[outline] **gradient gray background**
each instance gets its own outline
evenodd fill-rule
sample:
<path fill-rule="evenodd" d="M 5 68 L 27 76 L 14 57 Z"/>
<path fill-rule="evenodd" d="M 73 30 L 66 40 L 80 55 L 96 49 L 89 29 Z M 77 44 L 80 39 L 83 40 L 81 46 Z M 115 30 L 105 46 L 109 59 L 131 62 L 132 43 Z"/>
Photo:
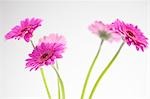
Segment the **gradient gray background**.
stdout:
<path fill-rule="evenodd" d="M 138 25 L 149 39 L 150 37 L 150 8 L 150 2 L 143 0 L 105 0 L 101 1 L 95 0 L 87 0 L 83 1 L 79 0 L 52 0 L 17 0 L 19 1 L 11 0 L 1 0 L 0 3 L 0 99 L 47 99 L 47 97 L 43 83 L 41 77 L 39 70 L 35 72 L 36 71 L 29 72 L 29 70 L 24 68 L 25 66 L 25 59 L 28 58 L 28 53 L 32 52 L 32 47 L 30 43 L 28 44 L 23 41 L 24 40 L 19 41 L 11 40 L 8 41 L 4 40 L 4 34 L 8 32 L 13 26 L 18 24 L 20 20 L 21 20 L 27 17 L 38 17 L 43 19 L 42 25 L 34 34 L 33 40 L 36 44 L 39 38 L 50 33 L 57 33 L 65 35 L 68 41 L 67 45 L 67 49 L 65 53 L 63 59 L 59 60 L 60 68 L 60 72 L 65 84 L 66 92 L 67 99 L 79 99 L 85 75 L 98 47 L 100 40 L 88 30 L 87 26 L 96 20 L 101 20 L 105 22 L 105 23 L 109 23 L 113 21 L 117 18 L 119 18 L 127 22 L 130 22 Z M 110 70 L 106 74 L 97 90 L 93 99 L 101 99 L 99 98 L 108 99 L 150 99 L 149 91 L 150 93 L 150 59 L 149 48 L 144 53 L 136 51 L 134 47 L 129 47 L 125 45 L 122 51 Z M 88 94 L 94 81 L 98 75 L 103 69 L 105 65 L 111 58 L 121 43 L 111 43 L 105 42 L 100 59 L 97 63 L 87 91 Z M 53 70 L 49 67 L 45 67 L 45 70 L 49 85 L 50 89 L 52 92 L 53 99 L 57 99 L 57 89 L 56 76 Z"/>

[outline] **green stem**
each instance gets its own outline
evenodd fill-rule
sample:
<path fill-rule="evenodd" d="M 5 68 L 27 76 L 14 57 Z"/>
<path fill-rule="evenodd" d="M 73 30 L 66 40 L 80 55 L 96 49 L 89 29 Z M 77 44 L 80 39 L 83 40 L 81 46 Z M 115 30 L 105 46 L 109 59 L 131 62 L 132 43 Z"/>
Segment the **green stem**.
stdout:
<path fill-rule="evenodd" d="M 57 70 L 54 66 L 52 66 L 56 73 L 60 83 L 62 95 L 62 99 L 65 99 L 65 91 L 63 82 Z"/>
<path fill-rule="evenodd" d="M 61 99 L 61 95 L 59 94 L 61 94 L 60 89 L 60 83 L 59 78 L 57 78 L 57 82 L 58 90 L 58 99 Z M 59 68 L 57 60 L 56 62 L 56 68 L 58 72 L 59 70 Z"/>
<path fill-rule="evenodd" d="M 82 90 L 81 99 L 84 99 L 85 92 L 88 82 L 90 76 L 93 69 L 95 63 L 98 57 L 101 50 L 101 48 L 103 44 L 104 40 L 102 40 L 100 44 L 99 48 L 93 61 L 89 69 L 85 80 L 84 85 Z"/>
<path fill-rule="evenodd" d="M 32 40 L 30 41 L 33 48 L 35 48 L 33 41 Z"/>
<path fill-rule="evenodd" d="M 106 67 L 99 76 L 95 83 L 89 96 L 89 99 L 92 99 L 94 93 L 99 83 L 104 75 L 108 70 L 111 66 L 113 62 L 114 62 L 121 50 L 124 44 L 123 42 L 114 56 L 111 60 Z"/>
<path fill-rule="evenodd" d="M 51 95 L 49 91 L 48 87 L 44 73 L 44 70 L 42 68 L 40 69 L 42 77 L 46 90 L 47 94 L 49 99 L 51 99 Z"/>

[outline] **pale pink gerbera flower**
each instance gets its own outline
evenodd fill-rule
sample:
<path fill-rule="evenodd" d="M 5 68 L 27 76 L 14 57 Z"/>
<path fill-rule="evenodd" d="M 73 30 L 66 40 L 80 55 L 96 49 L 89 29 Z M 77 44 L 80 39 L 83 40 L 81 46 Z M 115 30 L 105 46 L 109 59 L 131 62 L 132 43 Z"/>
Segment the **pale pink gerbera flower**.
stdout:
<path fill-rule="evenodd" d="M 60 35 L 56 34 L 51 34 L 48 36 L 44 36 L 44 37 L 40 39 L 39 44 L 36 46 L 31 54 L 29 54 L 30 58 L 26 59 L 27 63 L 26 64 L 26 68 L 30 68 L 30 70 L 34 69 L 36 70 L 42 66 L 47 65 L 45 66 L 49 65 L 53 65 L 54 64 L 56 59 L 61 58 L 62 58 L 62 54 L 64 51 L 66 47 L 66 41 L 64 37 Z"/>
<path fill-rule="evenodd" d="M 26 19 L 21 21 L 20 24 L 21 25 L 17 25 L 11 29 L 11 31 L 6 34 L 5 37 L 6 39 L 10 39 L 14 38 L 19 40 L 20 38 L 24 38 L 25 41 L 28 42 L 30 41 L 30 39 L 33 35 L 34 30 L 38 27 L 41 26 L 41 22 L 42 20 L 38 18 L 34 18 L 30 19 L 26 18 Z"/>
<path fill-rule="evenodd" d="M 113 41 L 117 41 L 121 39 L 119 38 L 121 38 L 119 34 L 111 30 L 109 25 L 107 24 L 108 25 L 105 24 L 101 21 L 95 21 L 94 23 L 89 26 L 89 30 L 93 33 L 97 35 L 103 40 L 107 40 L 111 42 Z"/>
<path fill-rule="evenodd" d="M 135 45 L 135 46 L 137 50 L 141 49 L 143 52 L 145 47 L 146 48 L 148 44 L 147 40 L 149 39 L 147 38 L 143 35 L 143 33 L 138 27 L 133 25 L 133 24 L 124 23 L 124 22 L 119 20 L 118 18 L 116 21 L 112 23 L 112 30 L 113 30 L 121 34 L 123 39 L 129 46 L 131 45 Z"/>

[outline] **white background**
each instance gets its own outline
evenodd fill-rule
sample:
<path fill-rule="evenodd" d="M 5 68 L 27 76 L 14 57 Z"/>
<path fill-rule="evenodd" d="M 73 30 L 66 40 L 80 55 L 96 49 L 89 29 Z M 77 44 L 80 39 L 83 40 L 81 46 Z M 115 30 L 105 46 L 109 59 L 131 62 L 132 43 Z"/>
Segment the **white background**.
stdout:
<path fill-rule="evenodd" d="M 67 99 L 80 99 L 81 91 L 85 77 L 85 75 L 98 48 L 99 43 L 100 39 L 91 33 L 88 29 L 88 25 L 89 25 L 96 20 L 100 20 L 106 23 L 110 23 L 117 18 L 125 21 L 130 23 L 137 24 L 149 39 L 150 37 L 150 2 L 143 0 L 105 0 L 101 1 L 95 0 L 87 0 L 82 1 L 78 0 L 73 0 L 69 1 L 59 0 L 54 1 L 42 0 L 37 1 L 35 0 L 22 0 L 18 1 L 10 0 L 4 0 L 0 2 L 0 99 L 47 99 L 47 95 L 41 78 L 40 71 L 33 71 L 31 72 L 27 69 L 25 69 L 25 59 L 28 58 L 28 54 L 32 52 L 32 47 L 30 43 L 26 43 L 22 40 L 18 41 L 14 40 L 5 41 L 4 36 L 11 28 L 19 23 L 19 21 L 27 17 L 37 17 L 43 19 L 42 26 L 35 31 L 33 39 L 34 42 L 37 43 L 38 39 L 43 36 L 52 33 L 57 33 L 61 34 L 65 36 L 67 40 L 67 49 L 63 56 L 65 57 L 59 61 L 60 73 L 63 79 L 65 86 Z M 134 47 L 130 47 L 127 45 L 125 45 L 116 61 L 114 63 L 112 67 L 107 73 L 102 80 L 99 87 L 98 87 L 93 99 L 150 99 L 150 62 L 149 47 L 144 53 L 140 51 L 136 51 Z M 121 43 L 111 43 L 105 42 L 103 47 L 101 53 L 99 60 L 96 65 L 87 90 L 86 99 L 94 82 L 93 82 L 97 77 L 99 73 L 103 70 L 105 66 L 117 50 Z M 52 95 L 54 98 L 52 99 L 57 99 L 57 89 L 56 76 L 54 72 L 50 66 L 44 68 Z"/>

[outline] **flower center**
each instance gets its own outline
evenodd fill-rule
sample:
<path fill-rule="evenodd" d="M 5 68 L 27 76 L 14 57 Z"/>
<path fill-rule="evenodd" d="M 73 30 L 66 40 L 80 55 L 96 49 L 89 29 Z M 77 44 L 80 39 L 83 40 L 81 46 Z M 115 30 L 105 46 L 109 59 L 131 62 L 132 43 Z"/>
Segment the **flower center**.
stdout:
<path fill-rule="evenodd" d="M 130 31 L 126 31 L 128 34 L 129 35 L 127 36 L 134 37 L 136 36 Z"/>
<path fill-rule="evenodd" d="M 42 59 L 47 57 L 48 55 L 48 53 L 46 53 L 41 56 Z"/>
<path fill-rule="evenodd" d="M 22 29 L 20 32 L 19 36 L 23 36 L 28 33 L 33 32 L 34 29 L 38 27 L 38 25 L 36 24 L 34 25 L 29 25 Z"/>
<path fill-rule="evenodd" d="M 40 57 L 41 61 L 47 61 L 52 55 L 52 53 L 45 53 Z"/>
<path fill-rule="evenodd" d="M 100 38 L 104 40 L 108 40 L 110 38 L 110 34 L 106 33 L 108 32 L 102 31 L 101 30 L 99 37 L 100 35 Z"/>
<path fill-rule="evenodd" d="M 22 32 L 20 33 L 25 33 L 25 34 L 29 32 L 32 28 L 32 26 L 28 26 L 26 27 L 20 31 Z"/>

